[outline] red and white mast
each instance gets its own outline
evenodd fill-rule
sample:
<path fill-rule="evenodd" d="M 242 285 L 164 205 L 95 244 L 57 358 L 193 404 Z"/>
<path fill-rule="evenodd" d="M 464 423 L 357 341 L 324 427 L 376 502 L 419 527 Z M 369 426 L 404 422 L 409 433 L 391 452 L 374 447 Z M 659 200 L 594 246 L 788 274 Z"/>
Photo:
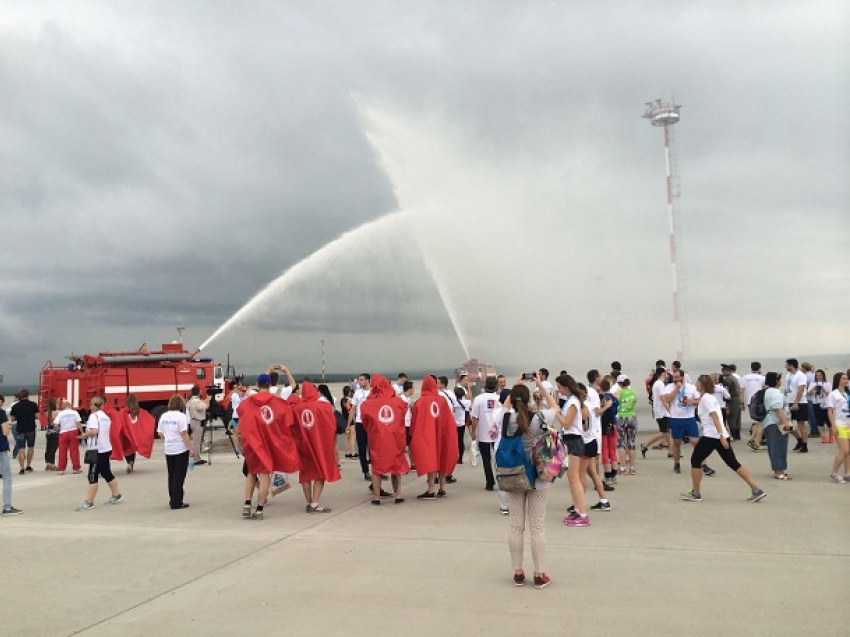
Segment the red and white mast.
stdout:
<path fill-rule="evenodd" d="M 676 165 L 675 138 L 672 126 L 680 120 L 680 106 L 673 100 L 666 102 L 659 99 L 654 102 L 649 102 L 643 117 L 649 120 L 652 125 L 663 128 L 666 169 L 666 186 L 668 211 L 670 254 L 673 289 L 673 313 L 674 327 L 677 333 L 676 344 L 677 359 L 682 361 L 688 346 L 688 330 L 686 306 L 687 288 L 686 269 L 683 262 L 681 215 L 679 207 L 680 188 Z"/>

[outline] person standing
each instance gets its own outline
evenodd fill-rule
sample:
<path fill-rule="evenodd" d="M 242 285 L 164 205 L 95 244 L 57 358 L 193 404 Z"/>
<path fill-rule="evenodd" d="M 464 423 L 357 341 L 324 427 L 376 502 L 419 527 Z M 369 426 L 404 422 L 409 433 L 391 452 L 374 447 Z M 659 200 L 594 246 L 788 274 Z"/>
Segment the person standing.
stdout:
<path fill-rule="evenodd" d="M 56 460 L 56 455 L 59 443 L 59 433 L 58 428 L 54 422 L 55 414 L 58 412 L 56 399 L 50 398 L 48 401 L 48 406 L 45 412 L 45 421 L 47 425 L 45 433 L 45 451 L 44 455 L 45 463 L 45 471 L 57 471 Z"/>
<path fill-rule="evenodd" d="M 110 459 L 112 448 L 110 437 L 111 429 L 111 420 L 103 411 L 104 401 L 102 397 L 96 396 L 90 401 L 91 413 L 88 419 L 85 432 L 78 437 L 87 442 L 86 449 L 97 451 L 97 459 L 89 464 L 87 498 L 75 508 L 79 511 L 85 511 L 93 508 L 95 498 L 97 494 L 99 477 L 103 477 L 112 494 L 105 504 L 113 505 L 119 503 L 123 499 L 117 480 L 111 470 Z"/>
<path fill-rule="evenodd" d="M 740 440 L 742 397 L 742 392 L 740 383 L 734 372 L 733 365 L 724 363 L 721 367 L 725 387 L 729 393 L 730 397 L 727 402 L 727 418 L 728 430 L 733 440 Z"/>
<path fill-rule="evenodd" d="M 838 446 L 838 451 L 833 462 L 831 478 L 834 482 L 842 483 L 850 481 L 850 440 L 850 393 L 848 393 L 848 374 L 839 371 L 833 378 L 833 390 L 826 399 L 827 412 L 831 428 L 831 434 Z M 842 464 L 844 465 L 844 475 L 839 474 Z"/>
<path fill-rule="evenodd" d="M 751 494 L 746 502 L 755 503 L 766 497 L 766 493 L 760 489 L 746 468 L 738 462 L 729 442 L 731 434 L 723 424 L 720 405 L 714 394 L 714 382 L 710 376 L 703 374 L 697 380 L 696 387 L 701 395 L 697 409 L 702 427 L 702 433 L 691 457 L 692 490 L 681 495 L 682 499 L 689 501 L 702 501 L 701 484 L 703 473 L 702 464 L 707 457 L 716 451 L 727 466 L 738 474 L 751 487 Z"/>
<path fill-rule="evenodd" d="M 662 398 L 670 413 L 670 427 L 675 473 L 681 473 L 680 463 L 682 442 L 685 436 L 689 438 L 692 446 L 696 446 L 699 435 L 694 409 L 701 397 L 695 386 L 685 380 L 686 374 L 681 368 L 677 368 L 674 361 L 674 368 L 672 374 L 672 382 L 665 387 Z M 705 464 L 702 470 L 709 476 L 716 472 Z"/>
<path fill-rule="evenodd" d="M 501 430 L 494 419 L 494 413 L 502 406 L 497 393 L 498 385 L 498 380 L 489 376 L 485 382 L 485 390 L 472 401 L 471 414 L 473 438 L 472 444 L 477 445 L 485 475 L 485 489 L 489 491 L 496 490 L 499 503 L 499 512 L 503 515 L 508 515 L 509 511 L 507 494 L 501 490 L 497 490 L 494 472 L 495 454 L 495 446 L 500 437 Z"/>
<path fill-rule="evenodd" d="M 831 431 L 828 415 L 826 400 L 830 392 L 831 388 L 829 384 L 826 380 L 826 375 L 824 369 L 818 369 L 815 373 L 814 381 L 808 390 L 809 400 L 814 416 L 815 425 L 813 432 L 816 430 L 820 431 L 821 439 L 821 443 L 834 444 L 834 435 Z"/>
<path fill-rule="evenodd" d="M 457 419 L 459 416 L 465 419 L 465 415 L 463 409 L 455 392 L 449 388 L 449 380 L 447 376 L 441 376 L 436 379 L 438 392 L 444 397 L 448 404 L 452 417 L 456 422 L 456 435 L 458 442 L 458 459 L 462 456 L 464 446 L 465 446 L 463 435 L 465 421 L 462 425 Z M 445 475 L 445 481 L 450 484 L 457 482 L 456 478 L 451 474 Z"/>
<path fill-rule="evenodd" d="M 534 588 L 541 589 L 549 585 L 551 580 L 545 572 L 546 550 L 546 531 L 545 527 L 548 489 L 552 483 L 537 479 L 531 490 L 523 492 L 509 492 L 508 497 L 510 516 L 510 528 L 508 542 L 513 570 L 513 579 L 515 586 L 524 586 L 526 578 L 523 569 L 524 530 L 527 522 L 530 533 L 532 558 L 534 566 L 533 581 Z M 555 421 L 554 412 L 550 409 L 537 418 L 530 408 L 530 391 L 524 384 L 516 384 L 512 389 L 504 405 L 508 417 L 506 435 L 511 436 L 521 433 L 523 450 L 528 460 L 532 461 L 532 450 L 535 439 L 544 433 L 541 418 L 549 422 Z M 554 403 L 538 372 L 536 380 L 539 392 L 547 395 L 552 403 Z"/>
<path fill-rule="evenodd" d="M 367 432 L 362 420 L 361 407 L 364 401 L 369 397 L 371 389 L 371 375 L 367 373 L 362 373 L 357 377 L 358 388 L 355 392 L 351 400 L 351 407 L 348 424 L 350 428 L 353 424 L 357 446 L 357 456 L 359 459 L 362 472 L 365 480 L 371 483 L 372 477 L 370 471 L 368 437 Z M 395 395 L 394 389 L 392 394 Z"/>
<path fill-rule="evenodd" d="M 631 387 L 629 378 L 622 373 L 616 380 L 621 389 L 619 395 L 619 404 L 616 422 L 618 437 L 617 443 L 621 472 L 625 474 L 636 475 L 636 434 L 638 426 L 635 409 L 637 400 L 635 391 Z"/>
<path fill-rule="evenodd" d="M 801 453 L 808 453 L 808 398 L 806 393 L 807 385 L 807 379 L 805 373 L 799 369 L 798 359 L 786 359 L 785 397 L 790 409 L 790 418 L 797 423 L 797 431 L 790 432 L 797 439 L 797 443 L 793 451 Z"/>
<path fill-rule="evenodd" d="M 383 475 L 390 475 L 395 504 L 402 504 L 404 500 L 401 495 L 401 476 L 410 470 L 405 454 L 406 441 L 405 418 L 408 408 L 407 403 L 396 395 L 389 382 L 376 373 L 374 385 L 368 399 L 362 403 L 362 424 L 368 432 L 369 453 L 372 461 L 372 489 L 373 497 L 370 503 L 380 507 L 382 494 L 381 481 Z"/>
<path fill-rule="evenodd" d="M 788 440 L 787 435 L 793 427 L 788 417 L 787 400 L 779 388 L 782 383 L 782 378 L 777 372 L 768 372 L 765 378 L 765 385 L 767 389 L 764 396 L 764 404 L 767 414 L 763 422 L 764 435 L 767 441 L 768 453 L 775 480 L 791 480 L 787 472 L 787 460 Z"/>
<path fill-rule="evenodd" d="M 434 377 L 430 375 L 424 378 L 419 399 L 414 403 L 412 413 L 410 452 L 415 464 L 418 476 L 427 475 L 427 490 L 416 498 L 420 500 L 432 500 L 446 496 L 445 487 L 446 477 L 451 476 L 457 463 L 458 453 L 457 427 L 452 411 L 453 404 L 444 390 L 439 389 Z M 439 490 L 434 493 L 435 480 L 439 480 Z M 451 398 L 457 401 L 452 393 Z"/>
<path fill-rule="evenodd" d="M 743 376 L 740 383 L 742 388 L 744 405 L 748 407 L 754 395 L 764 387 L 765 379 L 761 372 L 761 363 L 754 360 L 751 364 L 751 372 Z M 762 423 L 754 421 L 751 427 L 751 436 L 747 444 L 755 453 L 764 449 L 761 447 L 762 432 Z"/>
<path fill-rule="evenodd" d="M 10 448 L 8 437 L 11 431 L 11 424 L 3 407 L 5 400 L 3 396 L 0 396 L 0 477 L 2 477 L 3 487 L 3 501 L 2 516 L 21 514 L 23 512 L 12 505 L 12 497 L 13 475 L 9 455 Z"/>
<path fill-rule="evenodd" d="M 79 454 L 79 442 L 78 438 L 82 429 L 82 423 L 78 412 L 72 409 L 72 403 L 65 399 L 62 403 L 62 410 L 55 416 L 54 423 L 59 429 L 59 455 L 57 468 L 60 475 L 65 473 L 69 455 L 71 460 L 72 468 L 75 474 L 81 473 L 81 466 Z"/>
<path fill-rule="evenodd" d="M 669 419 L 670 415 L 669 410 L 664 402 L 662 397 L 667 383 L 667 374 L 666 369 L 662 366 L 657 366 L 650 381 L 651 385 L 650 391 L 653 417 L 656 421 L 658 428 L 658 433 L 653 435 L 647 442 L 641 444 L 641 452 L 644 459 L 649 448 L 657 442 L 666 443 L 666 448 L 672 453 L 672 445 L 669 432 Z"/>
<path fill-rule="evenodd" d="M 329 389 L 325 386 L 327 396 L 308 381 L 304 381 L 301 391 L 301 400 L 293 405 L 295 424 L 291 429 L 300 461 L 299 479 L 306 502 L 306 512 L 310 514 L 331 513 L 331 508 L 322 506 L 320 500 L 326 483 L 337 481 L 341 478 L 335 453 L 336 443 L 336 419 Z"/>
<path fill-rule="evenodd" d="M 201 448 L 203 437 L 204 427 L 204 423 L 209 405 L 210 397 L 206 401 L 200 398 L 200 386 L 194 385 L 191 390 L 191 396 L 186 405 L 186 410 L 191 430 L 190 434 L 192 443 L 193 455 L 196 465 L 202 465 L 207 463 L 201 457 Z"/>
<path fill-rule="evenodd" d="M 169 399 L 167 412 L 160 417 L 157 430 L 163 440 L 164 451 L 166 458 L 168 478 L 169 507 L 174 510 L 188 508 L 189 504 L 184 502 L 184 485 L 190 458 L 196 456 L 189 433 L 189 418 L 185 412 L 185 404 L 183 398 L 176 394 Z"/>
<path fill-rule="evenodd" d="M 9 417 L 16 430 L 16 447 L 18 451 L 17 455 L 20 467 L 19 475 L 33 471 L 32 464 L 36 435 L 38 416 L 38 408 L 35 402 L 29 400 L 29 390 L 21 389 L 18 395 L 18 401 L 10 408 Z"/>

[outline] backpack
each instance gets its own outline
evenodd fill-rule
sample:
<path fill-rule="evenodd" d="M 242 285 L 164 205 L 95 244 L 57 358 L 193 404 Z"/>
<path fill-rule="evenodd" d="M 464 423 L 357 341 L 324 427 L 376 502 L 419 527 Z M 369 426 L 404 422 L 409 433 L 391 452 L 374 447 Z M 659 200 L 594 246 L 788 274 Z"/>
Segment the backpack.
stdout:
<path fill-rule="evenodd" d="M 522 434 L 518 431 L 512 436 L 507 436 L 507 428 L 510 416 L 510 412 L 504 414 L 502 425 L 502 435 L 495 454 L 496 470 L 496 481 L 500 491 L 511 492 L 525 492 L 531 490 L 536 476 L 536 470 L 525 454 L 522 442 Z"/>
<path fill-rule="evenodd" d="M 749 415 L 754 422 L 763 422 L 767 415 L 767 410 L 764 403 L 767 388 L 762 388 L 753 395 L 748 406 Z"/>
<path fill-rule="evenodd" d="M 557 431 L 545 425 L 544 432 L 534 442 L 532 448 L 532 454 L 536 471 L 536 478 L 548 482 L 552 482 L 563 475 L 565 468 L 564 464 L 566 457 L 566 452 Z"/>
<path fill-rule="evenodd" d="M 610 435 L 613 431 L 616 421 L 619 405 L 619 401 L 616 396 L 610 393 L 603 393 L 601 396 L 602 400 L 612 400 L 612 406 L 601 414 L 601 426 L 603 435 Z"/>

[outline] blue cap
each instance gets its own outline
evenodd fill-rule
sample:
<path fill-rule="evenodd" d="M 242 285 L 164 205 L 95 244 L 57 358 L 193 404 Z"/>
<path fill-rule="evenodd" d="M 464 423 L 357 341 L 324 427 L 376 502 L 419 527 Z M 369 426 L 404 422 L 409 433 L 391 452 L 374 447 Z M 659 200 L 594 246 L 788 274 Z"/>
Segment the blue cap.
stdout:
<path fill-rule="evenodd" d="M 261 384 L 270 384 L 271 382 L 271 376 L 265 373 L 263 373 L 258 376 L 257 381 L 258 385 Z"/>

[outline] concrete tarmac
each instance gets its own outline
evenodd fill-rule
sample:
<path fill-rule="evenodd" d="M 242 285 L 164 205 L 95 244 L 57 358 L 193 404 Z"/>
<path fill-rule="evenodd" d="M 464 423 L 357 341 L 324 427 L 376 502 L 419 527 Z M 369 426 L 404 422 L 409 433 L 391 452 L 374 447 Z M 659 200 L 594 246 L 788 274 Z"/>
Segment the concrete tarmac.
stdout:
<path fill-rule="evenodd" d="M 809 455 L 789 454 L 790 482 L 772 480 L 766 453 L 754 454 L 740 441 L 735 451 L 769 495 L 761 503 L 747 504 L 748 487 L 714 456 L 708 460 L 718 475 L 703 480 L 703 503 L 681 502 L 678 494 L 691 488 L 688 472 L 676 476 L 664 451 L 650 451 L 635 476 L 621 477 L 610 497 L 612 511 L 593 514 L 590 528 L 567 528 L 562 521 L 571 498 L 566 480 L 559 480 L 549 492 L 546 569 L 553 583 L 544 590 L 514 587 L 507 543 L 508 518 L 498 514 L 496 494 L 484 490 L 483 468 L 462 464 L 446 499 L 424 502 L 414 497 L 424 490 L 424 479 L 408 475 L 402 480 L 406 503 L 372 506 L 357 460 L 343 459 L 343 480 L 327 486 L 322 503 L 334 510 L 328 514 L 308 514 L 296 478 L 294 487 L 271 501 L 264 521 L 243 520 L 241 460 L 221 448 L 209 464 L 190 471 L 185 485 L 189 509 L 173 511 L 167 507 L 166 468 L 159 440 L 151 460 L 140 458 L 132 475 L 125 475 L 123 463 L 112 462 L 125 501 L 107 507 L 108 490 L 102 483 L 94 510 L 75 512 L 86 491 L 85 475 L 45 473 L 39 457 L 35 473 L 14 477 L 14 503 L 25 514 L 0 520 L 0 553 L 4 586 L 2 636 L 273 635 L 421 636 L 546 634 L 687 636 L 708 634 L 755 637 L 850 635 L 846 589 L 850 563 L 850 485 L 832 484 L 828 478 L 835 447 L 812 441 Z M 643 417 L 638 440 L 649 437 L 648 417 Z M 527 538 L 524 570 L 533 571 Z"/>

